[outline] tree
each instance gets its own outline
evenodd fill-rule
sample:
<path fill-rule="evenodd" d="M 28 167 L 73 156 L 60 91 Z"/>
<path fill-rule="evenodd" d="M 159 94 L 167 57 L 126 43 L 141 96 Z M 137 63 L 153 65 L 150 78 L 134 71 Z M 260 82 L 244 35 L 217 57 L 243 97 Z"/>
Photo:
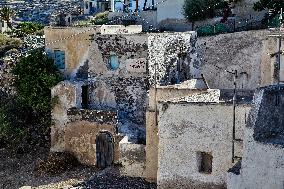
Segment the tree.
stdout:
<path fill-rule="evenodd" d="M 266 10 L 264 9 L 269 9 L 273 10 L 273 15 L 271 16 L 275 16 L 281 9 L 282 7 L 284 10 L 284 1 L 282 0 L 259 0 L 258 2 L 254 3 L 254 10 L 259 11 Z"/>
<path fill-rule="evenodd" d="M 33 34 L 43 29 L 44 27 L 43 25 L 38 23 L 32 22 L 23 22 L 18 25 L 18 36 L 21 36 Z"/>
<path fill-rule="evenodd" d="M 9 28 L 12 28 L 11 18 L 12 20 L 12 18 L 15 14 L 14 10 L 11 9 L 11 8 L 4 6 L 6 7 L 1 8 L 0 11 L 0 18 L 5 21 L 6 21 Z"/>
<path fill-rule="evenodd" d="M 183 13 L 187 20 L 191 22 L 192 22 L 192 27 L 194 30 L 194 23 L 197 21 L 204 20 L 208 18 L 212 18 L 216 16 L 218 12 L 218 10 L 222 10 L 228 9 L 228 4 L 226 1 L 222 0 L 185 0 L 185 2 L 183 8 Z"/>
<path fill-rule="evenodd" d="M 19 99 L 25 106 L 30 107 L 36 112 L 49 112 L 50 110 L 51 95 L 50 91 L 51 87 L 55 86 L 58 82 L 62 80 L 62 76 L 58 69 L 54 64 L 53 60 L 49 58 L 44 54 L 43 49 L 39 49 L 41 50 L 36 50 L 31 53 L 26 57 L 21 58 L 19 62 L 16 65 L 13 70 L 13 74 L 15 75 L 15 80 L 14 84 L 16 88 L 18 95 Z"/>

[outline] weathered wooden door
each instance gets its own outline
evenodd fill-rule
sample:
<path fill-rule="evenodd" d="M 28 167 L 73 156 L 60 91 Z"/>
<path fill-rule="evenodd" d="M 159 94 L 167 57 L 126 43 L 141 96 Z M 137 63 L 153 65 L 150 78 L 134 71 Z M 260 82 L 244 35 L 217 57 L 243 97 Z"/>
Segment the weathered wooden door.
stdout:
<path fill-rule="evenodd" d="M 105 168 L 112 165 L 113 161 L 113 152 L 114 148 L 113 139 L 111 134 L 106 132 L 99 133 L 96 139 L 96 154 L 97 166 L 100 168 Z"/>

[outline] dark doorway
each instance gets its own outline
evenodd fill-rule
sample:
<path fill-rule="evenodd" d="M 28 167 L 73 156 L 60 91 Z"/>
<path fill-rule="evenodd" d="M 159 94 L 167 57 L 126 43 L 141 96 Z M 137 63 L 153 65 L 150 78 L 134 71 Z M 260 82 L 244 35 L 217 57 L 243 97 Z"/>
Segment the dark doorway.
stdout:
<path fill-rule="evenodd" d="M 97 161 L 96 163 L 98 168 L 105 168 L 111 166 L 113 162 L 113 158 L 114 154 L 113 153 L 114 149 L 113 139 L 111 134 L 107 132 L 102 132 L 100 133 L 99 133 L 96 139 L 96 157 Z"/>
<path fill-rule="evenodd" d="M 89 92 L 88 87 L 86 84 L 86 86 L 82 86 L 82 95 L 81 93 L 82 100 L 82 104 L 81 102 L 82 109 L 87 109 L 88 107 L 88 90 Z"/>

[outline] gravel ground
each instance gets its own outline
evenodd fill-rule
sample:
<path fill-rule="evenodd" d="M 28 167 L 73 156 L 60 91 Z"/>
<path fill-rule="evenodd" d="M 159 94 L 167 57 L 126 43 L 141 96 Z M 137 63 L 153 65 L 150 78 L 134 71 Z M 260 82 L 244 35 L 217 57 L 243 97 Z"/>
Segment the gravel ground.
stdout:
<path fill-rule="evenodd" d="M 88 181 L 80 184 L 73 188 L 71 189 L 155 189 L 157 188 L 155 183 L 150 183 L 141 178 L 134 178 L 122 176 L 120 176 L 118 171 L 116 169 L 112 168 L 107 168 L 94 176 Z"/>
<path fill-rule="evenodd" d="M 118 170 L 114 168 L 109 168 L 99 172 L 98 168 L 85 166 L 82 165 L 75 167 L 71 170 L 61 174 L 50 176 L 52 175 L 37 175 L 34 171 L 35 166 L 39 159 L 42 159 L 48 155 L 48 149 L 37 149 L 32 152 L 19 155 L 20 154 L 15 155 L 4 149 L 0 149 L 0 189 L 18 189 L 24 187 L 21 189 L 156 189 L 156 184 L 146 182 L 144 179 L 138 178 L 133 178 L 120 176 Z"/>

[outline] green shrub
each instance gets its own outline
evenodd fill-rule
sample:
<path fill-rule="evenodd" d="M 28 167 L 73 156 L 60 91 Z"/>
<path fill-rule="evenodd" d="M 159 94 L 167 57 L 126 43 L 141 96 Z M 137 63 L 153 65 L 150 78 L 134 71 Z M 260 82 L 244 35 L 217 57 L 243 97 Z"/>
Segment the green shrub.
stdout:
<path fill-rule="evenodd" d="M 95 15 L 94 19 L 90 22 L 92 22 L 92 24 L 98 25 L 102 25 L 107 23 L 108 21 L 108 16 L 109 12 L 107 11 L 105 12 L 99 13 Z"/>
<path fill-rule="evenodd" d="M 6 35 L 2 34 L 0 34 L 0 58 L 3 57 L 6 52 L 12 49 L 16 48 L 16 49 L 20 47 L 22 45 L 22 41 L 21 40 L 16 38 L 12 38 Z"/>
<path fill-rule="evenodd" d="M 62 76 L 58 69 L 54 64 L 54 61 L 48 57 L 44 54 L 43 49 L 39 49 L 41 50 L 36 50 L 32 52 L 26 57 L 21 58 L 14 68 L 13 72 L 15 76 L 15 85 L 18 95 L 20 102 L 24 105 L 32 108 L 36 112 L 49 112 L 51 109 L 51 94 L 50 89 L 54 86 L 60 81 L 62 80 Z"/>
<path fill-rule="evenodd" d="M 39 32 L 43 30 L 44 26 L 41 24 L 33 22 L 24 22 L 19 24 L 17 30 L 15 30 L 15 32 L 18 37 L 22 37 L 28 35 L 39 33 L 42 34 L 42 32 Z"/>

